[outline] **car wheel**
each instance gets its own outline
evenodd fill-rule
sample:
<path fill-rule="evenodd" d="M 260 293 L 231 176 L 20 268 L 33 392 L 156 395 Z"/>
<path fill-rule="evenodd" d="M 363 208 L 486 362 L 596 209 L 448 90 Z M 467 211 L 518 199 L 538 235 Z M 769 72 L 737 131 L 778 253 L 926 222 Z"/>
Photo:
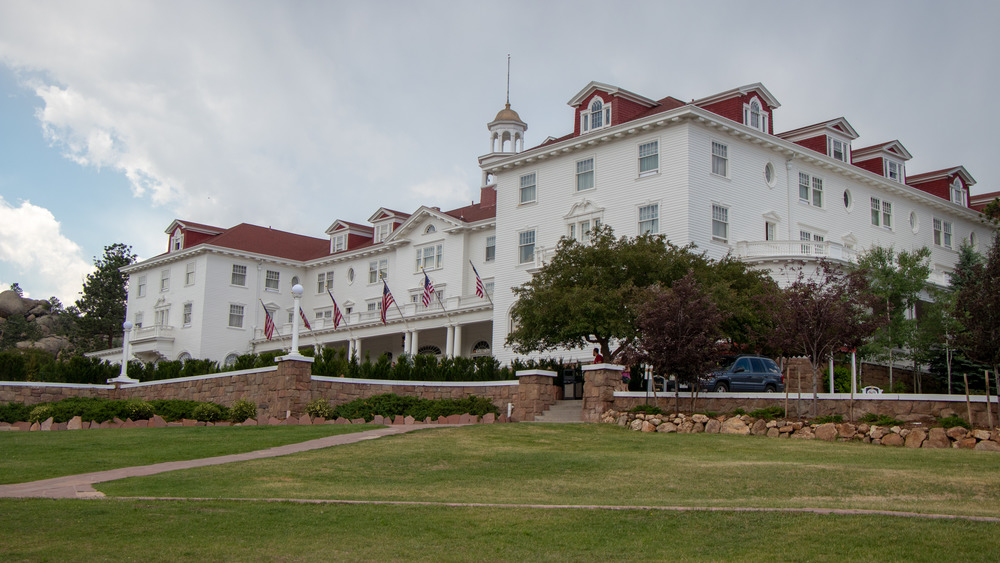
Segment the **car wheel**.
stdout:
<path fill-rule="evenodd" d="M 767 386 L 764 391 L 768 393 L 772 393 L 776 392 L 776 391 L 775 387 L 771 386 Z"/>
<path fill-rule="evenodd" d="M 717 384 L 714 390 L 716 392 L 724 393 L 729 391 L 728 386 L 726 383 L 722 382 Z"/>

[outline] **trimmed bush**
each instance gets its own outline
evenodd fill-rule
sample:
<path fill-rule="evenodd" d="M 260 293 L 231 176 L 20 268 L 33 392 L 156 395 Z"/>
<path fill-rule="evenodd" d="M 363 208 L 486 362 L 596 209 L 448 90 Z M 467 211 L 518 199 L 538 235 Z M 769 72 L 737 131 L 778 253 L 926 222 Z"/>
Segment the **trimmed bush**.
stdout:
<path fill-rule="evenodd" d="M 226 408 L 215 403 L 200 403 L 193 409 L 191 413 L 195 420 L 203 422 L 216 422 L 226 420 L 229 416 Z"/>
<path fill-rule="evenodd" d="M 783 418 L 785 415 L 785 411 L 782 407 L 776 406 L 769 407 L 758 409 L 750 412 L 750 416 L 759 419 L 774 419 Z"/>
<path fill-rule="evenodd" d="M 28 422 L 34 423 L 43 421 L 53 416 L 53 408 L 47 404 L 43 404 L 33 408 L 30 413 Z"/>
<path fill-rule="evenodd" d="M 317 398 L 310 402 L 306 407 L 305 412 L 311 417 L 315 418 L 320 417 L 328 419 L 334 418 L 334 409 L 325 399 Z"/>
<path fill-rule="evenodd" d="M 21 403 L 12 403 L 14 402 L 0 405 L 0 422 L 12 423 L 17 422 L 28 421 L 32 409 Z"/>
<path fill-rule="evenodd" d="M 257 405 L 245 398 L 238 399 L 230 409 L 230 421 L 236 423 L 241 423 L 247 420 L 247 419 L 256 418 L 257 414 Z"/>
<path fill-rule="evenodd" d="M 633 407 L 628 411 L 631 413 L 659 414 L 666 414 L 660 407 L 653 405 L 637 405 Z"/>
<path fill-rule="evenodd" d="M 838 423 L 843 422 L 843 416 L 838 414 L 833 415 L 828 415 L 818 418 L 813 421 L 815 424 Z"/>
<path fill-rule="evenodd" d="M 432 400 L 401 396 L 393 394 L 382 394 L 341 404 L 335 408 L 329 418 L 340 417 L 351 419 L 362 418 L 369 422 L 378 414 L 385 417 L 410 416 L 418 420 L 423 420 L 428 417 L 435 419 L 439 417 L 466 413 L 480 417 L 488 413 L 499 414 L 499 410 L 490 400 L 476 396 L 471 396 L 461 399 L 450 399 Z"/>
<path fill-rule="evenodd" d="M 888 415 L 877 415 L 873 413 L 868 413 L 859 418 L 859 421 L 865 423 L 872 425 L 889 427 L 894 426 L 900 426 L 904 423 Z"/>

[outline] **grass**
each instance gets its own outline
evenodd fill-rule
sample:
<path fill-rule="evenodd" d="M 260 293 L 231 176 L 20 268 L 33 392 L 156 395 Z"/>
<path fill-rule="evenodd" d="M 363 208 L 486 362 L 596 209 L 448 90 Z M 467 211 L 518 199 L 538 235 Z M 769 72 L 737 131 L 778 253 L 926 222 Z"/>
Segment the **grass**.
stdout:
<path fill-rule="evenodd" d="M 15 483 L 117 468 L 180 460 L 194 459 L 252 451 L 334 435 L 377 428 L 370 425 L 319 425 L 313 426 L 182 427 L 163 429 L 103 429 L 80 431 L 42 432 L 4 432 L 0 434 L 0 484 Z"/>
<path fill-rule="evenodd" d="M 855 508 L 991 516 L 1000 516 L 1000 458 L 994 453 L 963 450 L 917 450 L 845 443 L 695 434 L 642 434 L 607 425 L 511 425 L 476 426 L 420 432 L 267 460 L 217 466 L 98 484 L 96 488 L 112 496 L 163 496 L 168 497 L 393 500 L 460 502 L 797 508 L 802 507 Z"/>
<path fill-rule="evenodd" d="M 351 505 L 300 505 L 289 503 L 223 502 L 0 500 L 0 511 L 6 515 L 0 550 L 4 561 L 316 561 L 588 561 L 617 560 L 726 561 L 995 561 L 1000 555 L 994 536 L 998 525 L 979 522 L 926 520 L 867 516 L 829 516 L 812 514 L 615 511 Z"/>

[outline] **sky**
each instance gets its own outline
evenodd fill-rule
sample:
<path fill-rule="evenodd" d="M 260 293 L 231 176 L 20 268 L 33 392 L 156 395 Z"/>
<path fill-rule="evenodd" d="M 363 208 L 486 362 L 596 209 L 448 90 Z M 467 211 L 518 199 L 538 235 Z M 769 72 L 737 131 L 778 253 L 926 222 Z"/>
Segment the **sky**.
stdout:
<path fill-rule="evenodd" d="M 656 100 L 669 95 L 687 101 L 759 81 L 782 103 L 773 118 L 776 133 L 844 116 L 860 134 L 854 148 L 898 139 L 915 157 L 906 164 L 909 175 L 963 164 L 977 181 L 973 194 L 1000 190 L 1000 159 L 994 154 L 999 117 L 993 97 L 1000 89 L 1000 2 L 982 1 L 711 2 L 636 1 L 617 5 L 589 0 L 476 2 L 458 1 L 89 1 L 0 0 L 0 291 L 15 282 L 33 299 L 57 297 L 67 306 L 78 300 L 84 278 L 111 243 L 126 243 L 142 260 L 166 251 L 168 226 L 175 218 L 228 228 L 246 222 L 318 237 L 337 219 L 363 223 L 381 206 L 411 213 L 421 205 L 456 208 L 477 200 L 481 177 L 476 158 L 490 150 L 486 125 L 504 105 L 510 54 L 510 103 L 528 125 L 526 147 L 571 132 L 574 118 L 566 102 L 591 81 L 608 83 Z"/>

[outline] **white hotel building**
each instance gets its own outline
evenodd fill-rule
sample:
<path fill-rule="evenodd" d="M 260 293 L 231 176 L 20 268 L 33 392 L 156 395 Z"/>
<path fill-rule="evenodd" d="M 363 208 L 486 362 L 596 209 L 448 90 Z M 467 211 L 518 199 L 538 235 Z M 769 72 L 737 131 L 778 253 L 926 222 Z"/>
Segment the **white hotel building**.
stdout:
<path fill-rule="evenodd" d="M 670 96 L 656 101 L 613 86 L 592 82 L 570 100 L 572 133 L 524 150 L 526 125 L 508 104 L 488 125 L 490 152 L 479 159 L 483 174 L 480 203 L 447 212 L 423 206 L 411 215 L 381 208 L 363 225 L 336 220 L 323 240 L 244 224 L 226 230 L 177 220 L 167 230 L 171 245 L 166 253 L 124 269 L 130 276 L 127 317 L 137 325 L 132 334 L 132 352 L 142 360 L 198 358 L 231 361 L 237 354 L 288 347 L 292 310 L 291 286 L 299 282 L 306 290 L 301 304 L 313 328 L 302 333 L 299 345 L 337 346 L 372 354 L 426 353 L 467 356 L 492 354 L 505 364 L 515 356 L 505 345 L 514 297 L 511 288 L 523 283 L 548 260 L 562 236 L 579 238 L 596 223 L 608 224 L 619 236 L 658 232 L 680 246 L 691 242 L 714 259 L 730 253 L 775 273 L 788 263 L 813 263 L 820 257 L 847 261 L 873 244 L 911 250 L 925 245 L 932 250 L 932 283 L 945 285 L 962 240 L 988 245 L 991 232 L 969 206 L 970 174 L 961 166 L 920 174 L 907 174 L 908 151 L 898 140 L 856 147 L 859 134 L 843 117 L 775 135 L 777 100 L 758 83 L 686 103 Z M 389 311 L 386 326 L 379 319 L 383 275 L 403 312 Z M 423 266 L 443 300 L 425 308 L 419 301 L 423 286 Z M 271 341 L 263 339 L 264 307 L 273 313 L 280 335 Z M 348 322 L 334 330 L 328 288 L 336 298 Z M 494 299 L 476 297 L 472 261 Z M 565 358 L 590 356 L 582 349 L 561 354 Z"/>

